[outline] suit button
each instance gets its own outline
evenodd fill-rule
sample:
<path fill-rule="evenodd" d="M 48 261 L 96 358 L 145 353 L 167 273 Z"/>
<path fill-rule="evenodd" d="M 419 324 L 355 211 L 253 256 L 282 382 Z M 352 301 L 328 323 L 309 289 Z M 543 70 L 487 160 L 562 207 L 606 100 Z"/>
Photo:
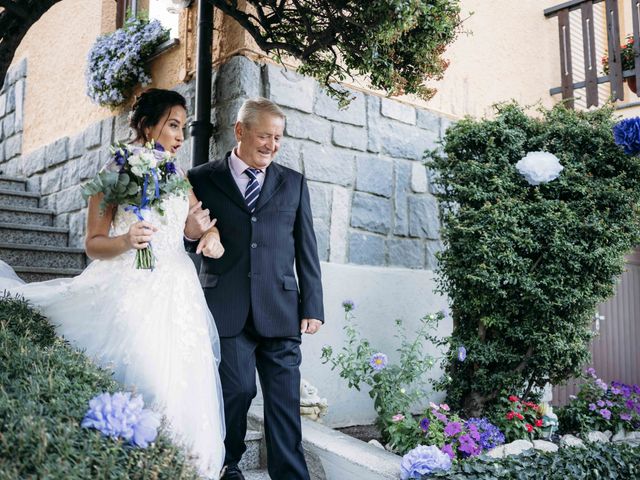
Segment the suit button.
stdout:
<path fill-rule="evenodd" d="M 253 216 L 251 217 L 251 221 L 255 223 L 256 221 L 257 223 L 257 217 Z"/>
<path fill-rule="evenodd" d="M 249 277 L 247 278 L 251 278 L 252 275 L 250 271 L 247 276 Z"/>
<path fill-rule="evenodd" d="M 251 248 L 255 249 L 258 246 L 257 243 L 252 243 L 251 246 Z"/>

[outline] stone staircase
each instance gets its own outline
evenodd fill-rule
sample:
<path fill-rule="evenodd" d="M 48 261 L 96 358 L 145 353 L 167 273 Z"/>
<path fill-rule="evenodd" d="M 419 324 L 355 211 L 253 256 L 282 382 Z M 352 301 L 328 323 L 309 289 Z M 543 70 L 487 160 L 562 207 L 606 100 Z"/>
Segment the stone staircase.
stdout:
<path fill-rule="evenodd" d="M 27 183 L 25 179 L 0 175 L 0 259 L 9 264 L 23 280 L 30 282 L 79 275 L 86 266 L 87 260 L 83 249 L 69 247 L 69 229 L 54 226 L 54 212 L 40 207 L 40 196 L 38 192 L 27 191 Z M 270 480 L 265 468 L 266 462 L 262 440 L 262 433 L 258 431 L 248 431 L 246 439 L 247 449 L 239 466 L 243 471 L 246 480 Z"/>
<path fill-rule="evenodd" d="M 0 258 L 12 266 L 18 275 L 27 282 L 47 280 L 54 278 L 78 275 L 86 265 L 86 257 L 82 249 L 68 247 L 69 234 L 67 229 L 54 227 L 54 212 L 43 208 L 39 208 L 40 196 L 37 192 L 27 191 L 27 181 L 24 179 L 4 176 L 0 176 Z"/>

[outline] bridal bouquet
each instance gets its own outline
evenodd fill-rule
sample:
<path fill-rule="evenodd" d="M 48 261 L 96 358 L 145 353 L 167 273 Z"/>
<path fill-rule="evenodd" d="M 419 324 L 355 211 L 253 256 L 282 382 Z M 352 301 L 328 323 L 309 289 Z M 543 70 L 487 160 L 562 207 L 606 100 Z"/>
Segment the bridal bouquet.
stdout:
<path fill-rule="evenodd" d="M 170 194 L 186 194 L 191 185 L 182 175 L 178 175 L 173 156 L 158 143 L 151 142 L 141 146 L 122 144 L 117 144 L 111 147 L 112 159 L 95 177 L 83 186 L 82 193 L 85 198 L 101 193 L 104 195 L 100 205 L 102 211 L 109 205 L 121 205 L 136 215 L 140 221 L 144 220 L 144 213 L 153 207 L 162 215 L 161 199 Z M 151 245 L 144 249 L 136 251 L 135 267 L 139 269 L 153 269 L 156 264 Z"/>

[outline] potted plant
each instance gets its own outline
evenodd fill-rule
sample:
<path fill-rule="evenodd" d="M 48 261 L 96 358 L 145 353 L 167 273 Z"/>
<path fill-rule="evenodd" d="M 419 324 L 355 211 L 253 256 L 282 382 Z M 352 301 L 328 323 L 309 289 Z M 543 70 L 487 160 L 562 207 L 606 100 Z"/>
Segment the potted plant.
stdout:
<path fill-rule="evenodd" d="M 635 70 L 634 36 L 632 35 L 627 35 L 625 43 L 620 46 L 622 68 L 623 72 L 627 70 Z M 636 77 L 634 76 L 623 78 L 632 92 L 637 93 Z M 602 64 L 604 73 L 608 75 L 609 71 L 609 57 L 606 53 L 602 58 L 601 62 Z"/>

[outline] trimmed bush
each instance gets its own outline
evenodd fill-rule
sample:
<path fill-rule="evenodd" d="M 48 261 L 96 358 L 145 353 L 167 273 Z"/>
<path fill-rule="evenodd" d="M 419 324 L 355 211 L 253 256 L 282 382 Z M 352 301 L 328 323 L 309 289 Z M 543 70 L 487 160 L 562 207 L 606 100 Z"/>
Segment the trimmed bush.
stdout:
<path fill-rule="evenodd" d="M 640 448 L 623 444 L 605 443 L 592 443 L 582 447 L 562 448 L 554 453 L 529 450 L 519 455 L 506 457 L 502 459 L 494 459 L 484 456 L 454 464 L 449 471 L 422 477 L 425 480 L 435 478 L 445 478 L 451 480 L 498 480 L 502 479 L 517 480 L 617 479 L 633 479 L 640 478 Z"/>
<path fill-rule="evenodd" d="M 98 393 L 119 391 L 123 388 L 111 378 L 110 372 L 98 368 L 83 355 L 55 336 L 54 331 L 45 318 L 34 310 L 22 299 L 4 295 L 0 298 L 0 478 L 7 480 L 33 478 L 60 479 L 197 479 L 196 473 L 182 451 L 170 442 L 165 432 L 160 433 L 155 443 L 147 449 L 133 448 L 121 441 L 107 438 L 97 431 L 81 428 L 80 423 L 87 410 L 89 400 Z"/>
<path fill-rule="evenodd" d="M 450 299 L 454 327 L 445 364 L 447 376 L 439 386 L 447 392 L 447 402 L 455 409 L 463 408 L 469 416 L 482 416 L 502 393 L 518 395 L 526 401 L 547 383 L 556 384 L 580 374 L 581 366 L 588 362 L 594 312 L 599 304 L 614 294 L 615 282 L 624 270 L 624 255 L 640 242 L 640 158 L 628 156 L 614 143 L 612 128 L 615 122 L 611 108 L 580 112 L 558 106 L 533 118 L 516 104 L 499 105 L 496 118 L 484 120 L 464 119 L 446 132 L 443 156 L 433 152 L 430 167 L 435 170 L 442 215 L 442 236 L 446 249 L 439 255 L 439 286 Z M 557 179 L 535 186 L 528 183 L 515 166 L 528 152 L 547 152 L 557 156 L 564 169 Z M 467 353 L 465 362 L 455 360 L 455 352 L 463 345 Z"/>

